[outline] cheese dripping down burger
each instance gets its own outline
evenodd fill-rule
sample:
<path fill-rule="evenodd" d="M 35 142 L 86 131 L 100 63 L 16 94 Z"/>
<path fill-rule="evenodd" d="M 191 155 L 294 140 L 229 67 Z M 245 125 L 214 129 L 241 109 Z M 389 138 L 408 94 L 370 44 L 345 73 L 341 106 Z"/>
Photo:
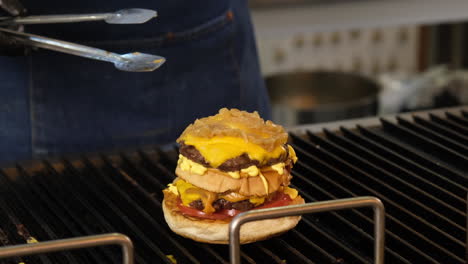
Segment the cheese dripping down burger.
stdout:
<path fill-rule="evenodd" d="M 257 112 L 251 113 L 234 109 L 230 110 L 223 108 L 216 115 L 196 120 L 193 124 L 189 125 L 177 140 L 180 146 L 179 157 L 175 173 L 178 177 L 164 191 L 163 211 L 168 225 L 175 233 L 200 242 L 223 244 L 228 244 L 228 226 L 232 218 L 242 212 L 254 209 L 268 208 L 305 203 L 296 190 L 288 187 L 291 179 L 290 171 L 297 158 L 293 149 L 287 142 L 288 136 L 284 128 L 269 121 L 264 121 Z M 241 228 L 241 243 L 248 243 L 268 238 L 286 231 L 296 226 L 301 216 L 295 216 L 257 221 L 244 224 Z"/>

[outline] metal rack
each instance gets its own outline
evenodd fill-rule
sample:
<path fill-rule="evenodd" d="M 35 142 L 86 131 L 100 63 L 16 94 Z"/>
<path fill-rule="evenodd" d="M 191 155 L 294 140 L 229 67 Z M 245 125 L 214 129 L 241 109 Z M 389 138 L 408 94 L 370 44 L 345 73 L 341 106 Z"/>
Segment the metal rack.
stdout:
<path fill-rule="evenodd" d="M 0 259 L 17 256 L 22 256 L 53 252 L 62 251 L 108 245 L 118 245 L 122 248 L 123 260 L 123 264 L 133 264 L 134 262 L 133 243 L 127 236 L 117 233 L 108 234 L 64 239 L 28 244 L 3 247 L 0 248 Z"/>
<path fill-rule="evenodd" d="M 289 216 L 293 216 L 319 212 L 323 212 L 364 207 L 372 207 L 374 210 L 374 264 L 382 264 L 384 263 L 385 212 L 383 204 L 380 200 L 374 197 L 355 197 L 357 198 L 340 199 L 336 200 L 308 203 L 301 205 L 294 205 L 277 208 L 254 210 L 240 214 L 233 219 L 229 226 L 230 252 L 231 264 L 240 264 L 240 229 L 242 225 L 248 222 L 259 220 Z"/>

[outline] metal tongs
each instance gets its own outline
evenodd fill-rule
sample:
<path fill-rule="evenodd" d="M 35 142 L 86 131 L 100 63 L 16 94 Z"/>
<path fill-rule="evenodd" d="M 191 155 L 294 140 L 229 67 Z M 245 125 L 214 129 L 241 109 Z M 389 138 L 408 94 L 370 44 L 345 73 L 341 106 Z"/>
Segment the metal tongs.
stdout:
<path fill-rule="evenodd" d="M 137 52 L 133 52 L 125 54 L 118 54 L 103 50 L 87 46 L 37 35 L 25 33 L 5 28 L 4 26 L 32 24 L 71 23 L 95 21 L 104 21 L 110 24 L 139 24 L 144 23 L 156 17 L 158 12 L 147 9 L 131 8 L 117 11 L 113 13 L 83 14 L 57 15 L 30 16 L 16 17 L 0 17 L 0 31 L 7 34 L 28 46 L 37 47 L 74 55 L 113 63 L 116 68 L 123 71 L 138 72 L 144 72 L 153 71 L 158 68 L 165 62 L 165 57 Z"/>

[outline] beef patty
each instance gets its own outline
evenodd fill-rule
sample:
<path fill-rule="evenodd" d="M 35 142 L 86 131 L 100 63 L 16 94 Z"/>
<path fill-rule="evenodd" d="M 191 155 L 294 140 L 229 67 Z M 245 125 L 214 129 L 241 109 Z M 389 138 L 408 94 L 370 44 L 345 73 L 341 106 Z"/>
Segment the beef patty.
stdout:
<path fill-rule="evenodd" d="M 251 203 L 248 199 L 237 202 L 231 202 L 225 199 L 221 198 L 216 200 L 212 203 L 213 208 L 217 211 L 225 209 L 227 210 L 234 209 L 241 211 L 246 211 L 252 209 L 257 206 L 254 205 L 256 204 Z M 190 203 L 189 206 L 196 209 L 201 211 L 204 209 L 204 205 L 202 201 L 199 199 Z M 274 192 L 265 197 L 265 201 L 261 204 L 267 203 L 273 200 L 274 200 L 278 193 L 279 192 Z"/>
<path fill-rule="evenodd" d="M 255 207 L 255 205 L 251 203 L 250 202 L 249 200 L 245 200 L 238 202 L 230 202 L 224 199 L 217 199 L 217 200 L 213 202 L 212 206 L 217 211 L 225 209 L 229 210 L 231 209 L 235 209 L 240 211 L 244 211 L 249 210 Z M 189 206 L 196 209 L 201 211 L 204 209 L 204 205 L 202 201 L 201 200 L 197 200 L 190 203 Z"/>
<path fill-rule="evenodd" d="M 226 172 L 233 171 L 238 171 L 242 169 L 247 168 L 253 165 L 257 166 L 261 163 L 257 160 L 253 160 L 245 153 L 244 153 L 236 157 L 227 160 L 216 168 Z M 179 152 L 184 156 L 189 159 L 206 167 L 212 167 L 195 147 L 191 145 L 187 145 L 182 141 L 180 144 Z M 285 152 L 276 158 L 269 159 L 266 163 L 261 165 L 268 166 L 281 162 L 285 162 L 289 156 L 289 153 L 287 145 L 284 145 Z"/>

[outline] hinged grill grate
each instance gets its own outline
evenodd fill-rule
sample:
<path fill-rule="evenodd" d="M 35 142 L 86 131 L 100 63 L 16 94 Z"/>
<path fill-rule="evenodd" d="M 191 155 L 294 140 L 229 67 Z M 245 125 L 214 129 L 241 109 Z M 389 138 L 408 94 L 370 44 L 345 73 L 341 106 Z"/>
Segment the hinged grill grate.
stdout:
<path fill-rule="evenodd" d="M 396 118 L 385 118 L 371 124 L 348 123 L 342 126 L 313 126 L 299 129 L 291 134 L 291 141 L 300 159 L 293 170 L 293 184 L 308 202 L 369 195 L 379 197 L 386 206 L 386 263 L 465 263 L 468 178 L 468 112 L 459 109 L 447 111 L 400 116 Z M 162 189 L 173 180 L 177 156 L 176 151 L 149 150 L 106 155 L 83 156 L 78 158 L 36 162 L 0 170 L 0 245 L 22 244 L 35 238 L 39 241 L 115 232 L 127 234 L 135 242 L 135 263 L 171 263 L 170 254 L 180 263 L 227 263 L 229 259 L 228 246 L 197 243 L 173 234 L 166 225 L 161 211 Z M 297 227 L 284 235 L 262 242 L 242 246 L 241 259 L 243 263 L 348 263 L 371 263 L 373 254 L 373 213 L 368 208 L 306 215 Z M 90 249 L 12 259 L 16 263 L 118 263 L 122 260 L 119 248 L 102 247 Z"/>

